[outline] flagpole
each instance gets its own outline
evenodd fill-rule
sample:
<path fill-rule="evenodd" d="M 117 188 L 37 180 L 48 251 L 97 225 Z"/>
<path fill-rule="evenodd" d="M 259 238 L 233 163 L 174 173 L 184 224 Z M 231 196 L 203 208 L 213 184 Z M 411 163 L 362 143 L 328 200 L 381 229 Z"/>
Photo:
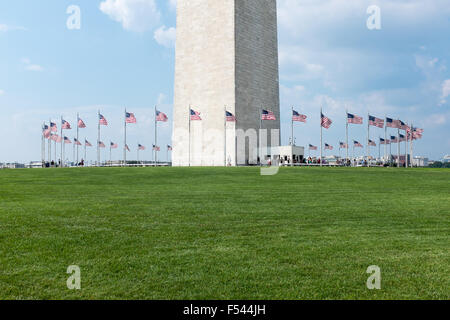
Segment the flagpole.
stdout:
<path fill-rule="evenodd" d="M 413 154 L 413 139 L 414 141 L 413 132 L 413 123 L 411 123 L 411 132 L 410 149 L 411 164 L 411 168 L 415 167 L 414 166 L 413 159 L 414 159 Z"/>
<path fill-rule="evenodd" d="M 44 122 L 41 128 L 41 166 L 44 167 L 45 167 L 45 139 L 44 134 L 45 126 L 45 122 Z"/>
<path fill-rule="evenodd" d="M 409 165 L 408 160 L 408 131 L 406 127 L 405 134 L 405 138 L 406 136 L 405 143 L 405 168 L 408 168 Z"/>
<path fill-rule="evenodd" d="M 378 157 L 381 161 L 381 138 L 379 135 L 379 142 L 378 140 L 379 146 L 378 144 L 379 148 L 379 157 Z"/>
<path fill-rule="evenodd" d="M 346 151 L 347 163 L 349 159 L 349 150 L 347 149 L 349 149 L 348 145 L 349 147 L 348 134 L 348 109 L 346 109 L 346 122 L 345 120 L 346 124 L 346 140 L 347 146 Z"/>
<path fill-rule="evenodd" d="M 397 128 L 398 129 L 397 144 L 397 152 L 398 150 L 397 154 L 398 158 L 397 159 L 397 166 L 399 169 L 400 165 L 400 130 L 401 129 Z"/>
<path fill-rule="evenodd" d="M 323 135 L 322 131 L 323 131 L 322 121 L 322 117 L 323 113 L 322 114 L 322 109 L 321 107 L 320 124 L 320 140 L 321 144 L 320 149 L 320 165 L 322 168 L 323 164 Z"/>
<path fill-rule="evenodd" d="M 65 167 L 64 166 L 63 161 L 63 142 L 64 144 L 63 129 L 62 127 L 63 123 L 63 118 L 61 115 L 61 130 L 60 128 L 61 134 L 61 147 L 60 154 L 61 152 L 60 157 L 61 157 L 60 162 L 61 168 Z"/>
<path fill-rule="evenodd" d="M 367 148 L 366 152 L 367 166 L 370 167 L 369 157 L 370 151 L 370 144 L 369 146 L 370 140 L 370 126 L 369 124 L 370 112 L 368 112 L 367 125 Z"/>
<path fill-rule="evenodd" d="M 157 106 L 155 104 L 155 147 L 157 146 L 157 118 L 156 114 L 157 110 L 156 111 Z M 155 168 L 157 165 L 157 152 L 156 147 L 155 150 Z"/>
<path fill-rule="evenodd" d="M 97 148 L 97 166 L 100 166 L 100 145 L 99 147 L 100 139 L 100 110 L 98 110 L 98 131 Z"/>
<path fill-rule="evenodd" d="M 384 161 L 388 160 L 387 159 L 387 117 L 385 113 L 385 125 L 384 123 L 385 131 L 385 144 L 384 148 L 385 152 L 384 158 L 385 157 Z"/>
<path fill-rule="evenodd" d="M 73 159 L 75 163 L 75 141 L 73 144 Z"/>
<path fill-rule="evenodd" d="M 138 143 L 137 154 L 137 162 L 139 165 L 139 145 Z"/>
<path fill-rule="evenodd" d="M 76 150 L 77 148 L 76 153 L 76 166 L 78 166 L 79 160 L 79 147 L 77 143 Z M 77 113 L 77 140 L 79 143 L 79 124 L 78 126 L 79 118 L 79 113 Z"/>
<path fill-rule="evenodd" d="M 294 110 L 292 106 L 291 119 L 291 146 L 294 146 L 294 131 L 293 127 L 294 125 L 293 116 L 293 112 Z"/>
<path fill-rule="evenodd" d="M 191 103 L 189 106 L 188 118 L 189 122 L 189 150 L 188 155 L 189 157 L 188 162 L 189 168 L 191 165 Z"/>
<path fill-rule="evenodd" d="M 87 158 L 86 145 L 86 137 L 85 137 L 84 152 L 84 159 L 85 163 L 87 163 L 87 159 L 85 158 Z"/>
<path fill-rule="evenodd" d="M 291 119 L 291 166 L 294 166 L 294 159 L 293 148 L 295 144 L 294 141 L 294 123 L 293 112 L 294 110 L 292 106 Z"/>
<path fill-rule="evenodd" d="M 262 112 L 262 106 L 260 109 L 260 122 L 259 139 L 259 146 L 258 150 L 259 158 L 259 163 L 261 167 L 262 165 L 261 153 L 262 137 L 262 126 L 263 122 L 262 117 L 263 113 Z"/>
<path fill-rule="evenodd" d="M 224 165 L 226 168 L 227 164 L 227 156 L 226 158 L 227 150 L 227 116 L 226 111 L 227 113 L 226 104 L 224 107 L 224 142 Z"/>
<path fill-rule="evenodd" d="M 126 151 L 127 141 L 127 135 L 126 128 L 127 130 L 126 119 L 126 109 L 125 107 L 124 118 L 124 151 L 123 156 L 124 162 L 124 166 L 126 166 L 126 155 L 127 149 Z"/>
<path fill-rule="evenodd" d="M 51 139 L 49 139 L 48 142 L 49 143 L 48 148 L 48 152 L 49 162 L 50 164 L 52 160 L 51 157 L 52 159 L 51 148 Z M 50 134 L 52 134 L 51 125 L 51 119 L 49 119 L 49 126 Z"/>

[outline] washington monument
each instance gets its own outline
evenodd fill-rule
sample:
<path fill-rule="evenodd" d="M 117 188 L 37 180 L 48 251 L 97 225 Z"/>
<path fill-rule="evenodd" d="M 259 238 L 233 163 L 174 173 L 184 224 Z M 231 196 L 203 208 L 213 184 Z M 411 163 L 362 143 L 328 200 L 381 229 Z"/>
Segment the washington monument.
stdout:
<path fill-rule="evenodd" d="M 271 146 L 271 134 L 280 129 L 280 112 L 276 0 L 177 0 L 177 26 L 174 113 L 173 148 L 173 166 L 217 166 L 255 163 L 251 155 L 256 153 L 250 142 L 252 138 L 260 140 L 260 132 L 266 133 L 261 139 Z M 261 121 L 261 109 L 272 111 L 276 117 L 276 121 Z M 190 121 L 190 109 L 200 113 L 201 121 Z M 237 122 L 225 122 L 225 110 L 236 116 Z M 248 139 L 242 139 L 240 132 L 246 132 Z M 279 138 L 274 144 L 279 145 Z M 261 126 L 266 131 L 260 131 Z"/>

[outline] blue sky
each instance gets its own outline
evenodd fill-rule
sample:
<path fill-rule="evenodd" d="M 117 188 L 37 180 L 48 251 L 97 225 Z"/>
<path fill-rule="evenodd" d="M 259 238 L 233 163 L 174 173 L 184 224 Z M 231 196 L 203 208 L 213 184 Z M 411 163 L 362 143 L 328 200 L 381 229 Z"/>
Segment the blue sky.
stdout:
<path fill-rule="evenodd" d="M 153 106 L 172 116 L 176 0 L 47 0 L 43 1 L 17 0 L 0 2 L 0 104 L 2 124 L 0 128 L 0 162 L 38 160 L 40 156 L 40 127 L 43 121 L 57 120 L 62 116 L 75 126 L 77 111 L 89 127 L 81 130 L 80 137 L 96 142 L 97 109 L 105 115 L 111 125 L 102 129 L 102 140 L 123 143 L 122 115 L 125 107 L 138 117 L 138 125 L 129 126 L 128 143 L 134 149 L 138 142 L 149 147 L 140 156 L 151 160 L 151 146 L 153 142 Z M 345 139 L 345 109 L 362 116 L 369 112 L 378 117 L 389 116 L 407 121 L 425 129 L 424 138 L 415 144 L 415 154 L 437 159 L 450 152 L 450 43 L 448 34 L 450 30 L 450 2 L 446 0 L 370 0 L 278 0 L 280 75 L 283 144 L 288 142 L 290 131 L 290 111 L 292 106 L 309 116 L 309 123 L 295 126 L 297 145 L 319 144 L 319 108 L 334 121 L 332 128 L 324 133 L 324 140 L 335 147 Z M 369 5 L 377 5 L 381 10 L 381 30 L 369 30 L 366 25 Z M 81 9 L 81 29 L 69 30 L 66 25 L 69 15 L 65 12 L 71 4 Z M 160 124 L 160 146 L 170 144 L 171 124 Z M 350 139 L 365 140 L 366 126 L 351 126 Z M 384 134 L 383 130 L 372 128 L 372 140 Z M 119 159 L 123 153 L 117 149 L 112 158 Z M 75 129 L 65 133 L 73 139 Z M 95 150 L 91 150 L 88 158 L 95 158 Z M 372 154 L 377 155 L 378 149 L 373 147 Z M 110 156 L 105 149 L 103 158 Z"/>

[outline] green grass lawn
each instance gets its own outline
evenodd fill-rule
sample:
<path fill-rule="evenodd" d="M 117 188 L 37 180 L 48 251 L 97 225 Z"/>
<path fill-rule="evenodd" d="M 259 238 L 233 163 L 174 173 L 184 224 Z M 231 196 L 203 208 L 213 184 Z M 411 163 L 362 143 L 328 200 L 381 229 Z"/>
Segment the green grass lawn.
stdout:
<path fill-rule="evenodd" d="M 276 176 L 260 176 L 258 168 L 92 168 L 84 169 L 0 170 L 0 299 L 394 299 L 450 299 L 450 169 L 343 168 L 283 168 Z M 368 290 L 366 268 L 371 265 L 379 265 L 382 275 L 382 290 Z M 81 290 L 69 290 L 66 285 L 68 265 L 78 265 L 81 269 Z"/>

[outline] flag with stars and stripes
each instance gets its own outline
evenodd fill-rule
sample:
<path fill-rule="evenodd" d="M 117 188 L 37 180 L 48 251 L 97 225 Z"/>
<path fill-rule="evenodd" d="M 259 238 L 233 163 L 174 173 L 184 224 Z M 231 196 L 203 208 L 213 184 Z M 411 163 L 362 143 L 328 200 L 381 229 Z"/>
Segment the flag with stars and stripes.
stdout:
<path fill-rule="evenodd" d="M 262 110 L 262 118 L 260 119 L 264 120 L 268 120 L 271 121 L 276 120 L 276 117 L 272 111 L 264 110 Z"/>
<path fill-rule="evenodd" d="M 329 129 L 330 128 L 332 124 L 332 120 L 327 117 L 323 114 L 321 114 L 321 126 L 327 129 Z"/>
<path fill-rule="evenodd" d="M 347 113 L 347 120 L 349 124 L 363 124 L 363 118 L 353 114 Z"/>
<path fill-rule="evenodd" d="M 369 116 L 369 123 L 372 127 L 373 126 L 380 128 L 384 128 L 384 120 L 373 116 Z"/>
<path fill-rule="evenodd" d="M 292 120 L 298 122 L 302 122 L 306 123 L 307 121 L 307 116 L 299 113 L 298 112 L 294 110 L 293 113 L 293 115 Z"/>

